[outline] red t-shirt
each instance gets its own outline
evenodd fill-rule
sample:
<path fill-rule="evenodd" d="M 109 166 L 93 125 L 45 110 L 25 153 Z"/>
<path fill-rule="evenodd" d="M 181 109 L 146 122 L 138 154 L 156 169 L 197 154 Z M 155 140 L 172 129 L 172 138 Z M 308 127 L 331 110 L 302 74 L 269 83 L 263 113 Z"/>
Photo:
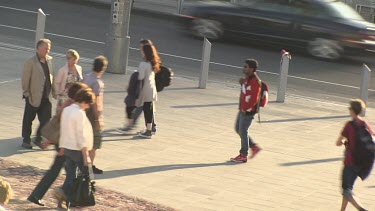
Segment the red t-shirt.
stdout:
<path fill-rule="evenodd" d="M 350 121 L 348 122 L 347 122 L 342 131 L 341 135 L 347 139 L 347 141 L 345 145 L 346 150 L 345 151 L 345 155 L 344 164 L 345 166 L 349 166 L 353 165 L 353 153 L 355 145 L 355 130 L 352 125 Z M 370 134 L 374 134 L 370 125 L 365 121 L 359 119 L 355 119 L 355 122 L 358 126 L 359 127 L 364 125 L 365 124 L 367 129 L 369 130 Z"/>

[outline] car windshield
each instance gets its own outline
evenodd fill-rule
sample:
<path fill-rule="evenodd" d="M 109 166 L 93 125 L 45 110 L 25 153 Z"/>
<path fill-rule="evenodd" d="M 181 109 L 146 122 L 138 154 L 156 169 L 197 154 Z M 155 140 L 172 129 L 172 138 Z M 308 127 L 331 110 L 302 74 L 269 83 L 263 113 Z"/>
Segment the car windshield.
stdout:
<path fill-rule="evenodd" d="M 343 19 L 349 19 L 360 20 L 364 20 L 353 8 L 342 2 L 335 1 L 327 4 L 330 12 L 331 16 Z"/>

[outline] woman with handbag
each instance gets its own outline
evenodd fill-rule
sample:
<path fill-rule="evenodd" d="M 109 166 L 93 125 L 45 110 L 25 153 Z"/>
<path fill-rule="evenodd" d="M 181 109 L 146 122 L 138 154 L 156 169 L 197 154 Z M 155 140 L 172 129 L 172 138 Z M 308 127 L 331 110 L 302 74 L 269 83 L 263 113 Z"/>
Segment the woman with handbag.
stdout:
<path fill-rule="evenodd" d="M 48 147 L 50 144 L 54 144 L 56 147 L 57 153 L 55 157 L 54 161 L 50 168 L 43 177 L 30 195 L 27 200 L 40 206 L 44 206 L 44 204 L 41 200 L 44 196 L 52 184 L 58 176 L 65 163 L 65 157 L 62 150 L 59 150 L 58 144 L 60 133 L 60 116 L 62 112 L 63 108 L 64 108 L 70 105 L 74 102 L 73 98 L 78 91 L 89 87 L 85 84 L 80 82 L 77 82 L 72 84 L 67 93 L 68 98 L 65 102 L 60 108 L 55 117 L 57 121 L 55 121 L 53 126 L 47 126 L 53 122 L 47 123 L 42 130 L 42 135 L 50 138 L 42 143 L 44 149 Z M 43 133 L 44 129 L 48 127 L 54 130 L 58 130 L 58 132 L 52 131 L 53 134 L 48 135 Z"/>
<path fill-rule="evenodd" d="M 65 157 L 66 178 L 62 187 L 55 190 L 55 196 L 57 199 L 60 206 L 64 200 L 68 200 L 66 196 L 72 195 L 73 182 L 76 177 L 76 172 L 77 168 L 84 174 L 88 174 L 88 165 L 92 163 L 88 152 L 93 148 L 93 130 L 90 122 L 86 115 L 85 110 L 95 101 L 95 96 L 90 88 L 86 88 L 77 92 L 74 97 L 74 103 L 64 109 L 61 115 L 60 138 L 60 148 L 63 149 Z"/>

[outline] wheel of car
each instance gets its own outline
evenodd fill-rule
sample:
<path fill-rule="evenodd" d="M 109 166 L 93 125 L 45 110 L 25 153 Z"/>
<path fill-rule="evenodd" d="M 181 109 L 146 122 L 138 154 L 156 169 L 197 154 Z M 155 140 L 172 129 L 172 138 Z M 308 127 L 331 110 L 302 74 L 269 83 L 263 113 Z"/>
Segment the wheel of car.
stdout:
<path fill-rule="evenodd" d="M 222 37 L 223 33 L 223 31 L 221 23 L 217 21 L 205 19 L 196 19 L 192 21 L 192 24 L 191 29 L 194 36 L 201 37 L 201 38 L 206 37 L 207 39 L 216 40 L 220 39 Z"/>
<path fill-rule="evenodd" d="M 309 43 L 308 50 L 308 51 L 312 56 L 324 59 L 332 60 L 336 60 L 340 58 L 343 52 L 343 48 L 341 47 L 337 41 L 333 40 L 325 39 L 321 38 L 317 38 Z"/>

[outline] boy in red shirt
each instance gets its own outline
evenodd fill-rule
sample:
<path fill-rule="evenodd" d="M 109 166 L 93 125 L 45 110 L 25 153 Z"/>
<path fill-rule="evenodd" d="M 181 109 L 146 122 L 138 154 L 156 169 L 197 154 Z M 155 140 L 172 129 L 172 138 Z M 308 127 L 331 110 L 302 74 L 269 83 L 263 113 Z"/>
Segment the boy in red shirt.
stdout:
<path fill-rule="evenodd" d="M 343 195 L 342 202 L 341 211 L 345 211 L 348 203 L 349 202 L 360 211 L 366 211 L 360 204 L 358 200 L 354 197 L 352 192 L 355 181 L 359 175 L 359 168 L 354 165 L 353 153 L 355 146 L 356 136 L 356 132 L 353 126 L 351 121 L 348 121 L 344 127 L 341 134 L 336 142 L 336 146 L 340 146 L 345 145 L 345 150 L 344 167 L 342 175 L 342 181 Z M 363 101 L 359 99 L 351 100 L 350 103 L 349 112 L 352 119 L 357 126 L 358 127 L 365 125 L 369 132 L 373 135 L 373 132 L 369 124 L 366 122 L 359 116 L 364 109 L 365 109 L 365 105 Z"/>
<path fill-rule="evenodd" d="M 252 158 L 262 149 L 257 146 L 248 134 L 248 130 L 255 115 L 258 111 L 258 107 L 257 105 L 259 100 L 261 88 L 260 84 L 260 80 L 256 74 L 256 71 L 258 67 L 258 62 L 253 59 L 247 59 L 245 62 L 243 71 L 245 75 L 245 78 L 240 78 L 241 90 L 239 106 L 239 110 L 236 121 L 235 127 L 236 133 L 240 136 L 241 140 L 241 146 L 240 153 L 237 157 L 229 159 L 234 162 L 240 162 L 244 163 L 247 162 L 247 158 L 249 146 L 252 150 L 252 154 L 250 158 Z"/>

